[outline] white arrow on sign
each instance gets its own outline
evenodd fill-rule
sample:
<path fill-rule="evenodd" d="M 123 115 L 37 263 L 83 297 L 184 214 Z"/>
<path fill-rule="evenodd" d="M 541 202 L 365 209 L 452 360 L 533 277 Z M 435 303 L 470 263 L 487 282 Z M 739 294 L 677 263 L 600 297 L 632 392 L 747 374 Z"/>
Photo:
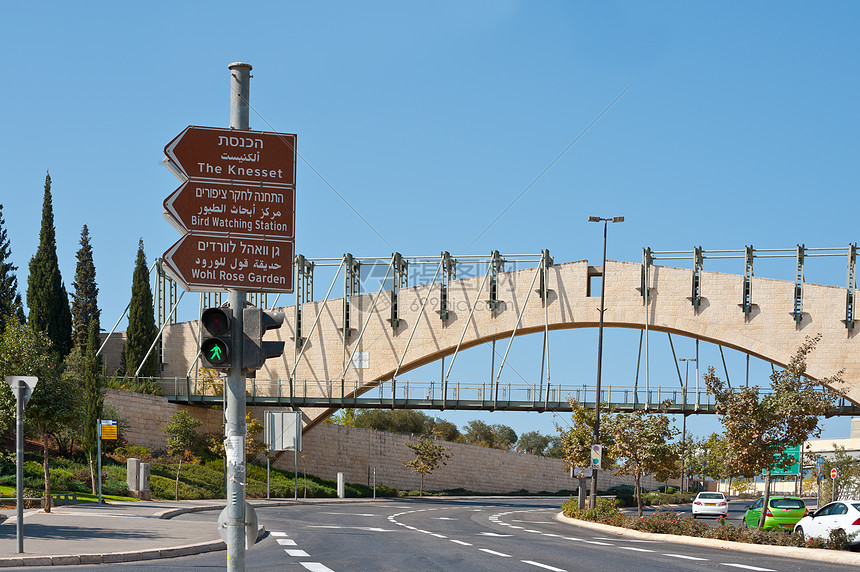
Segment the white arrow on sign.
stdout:
<path fill-rule="evenodd" d="M 16 391 L 19 385 L 19 380 L 24 382 L 25 385 L 23 395 L 23 405 L 26 406 L 38 381 L 38 377 L 32 376 L 6 376 L 5 380 L 17 397 L 17 391 Z"/>

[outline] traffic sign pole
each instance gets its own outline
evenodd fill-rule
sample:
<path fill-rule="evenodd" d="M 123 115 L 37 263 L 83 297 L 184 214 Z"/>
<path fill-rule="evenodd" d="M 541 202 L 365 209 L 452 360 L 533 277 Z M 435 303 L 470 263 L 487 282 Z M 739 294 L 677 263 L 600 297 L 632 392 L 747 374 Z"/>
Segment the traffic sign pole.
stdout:
<path fill-rule="evenodd" d="M 24 553 L 23 540 L 23 484 L 24 478 L 23 474 L 24 452 L 24 426 L 23 422 L 24 412 L 24 405 L 26 386 L 24 380 L 18 380 L 16 395 L 16 487 L 17 502 L 16 521 L 17 553 Z"/>
<path fill-rule="evenodd" d="M 246 467 L 245 462 L 246 414 L 245 389 L 247 384 L 241 369 L 243 349 L 243 343 L 235 343 L 233 350 L 233 365 L 227 377 L 225 441 L 227 496 L 226 542 L 227 546 L 227 568 L 229 572 L 245 572 L 245 499 Z M 249 130 L 249 87 L 252 65 L 245 63 L 233 63 L 229 66 L 231 78 L 230 83 L 231 92 L 230 125 L 232 129 Z M 246 297 L 246 290 L 232 289 L 228 291 L 228 302 L 233 312 L 233 332 L 243 332 L 243 313 Z"/>

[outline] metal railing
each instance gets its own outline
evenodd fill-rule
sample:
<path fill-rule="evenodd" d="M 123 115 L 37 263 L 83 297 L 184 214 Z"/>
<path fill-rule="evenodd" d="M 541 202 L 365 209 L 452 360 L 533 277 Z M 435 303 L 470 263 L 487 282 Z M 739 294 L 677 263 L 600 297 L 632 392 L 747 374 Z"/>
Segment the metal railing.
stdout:
<path fill-rule="evenodd" d="M 423 381 L 373 382 L 329 380 L 282 380 L 248 379 L 246 392 L 248 405 L 273 405 L 294 407 L 423 409 L 545 411 L 571 411 L 569 399 L 592 408 L 597 398 L 595 387 L 582 384 L 544 384 L 469 382 L 448 382 L 446 392 L 441 381 Z M 676 386 L 653 386 L 649 388 L 609 385 L 601 388 L 600 401 L 615 411 L 651 410 L 677 414 L 716 414 L 713 396 L 705 388 L 698 391 Z M 196 383 L 185 378 L 161 378 L 162 392 L 169 401 L 183 403 L 220 402 L 222 398 L 220 381 Z M 834 415 L 859 415 L 860 407 L 840 397 Z M 764 387 L 759 393 L 763 396 L 773 392 Z"/>

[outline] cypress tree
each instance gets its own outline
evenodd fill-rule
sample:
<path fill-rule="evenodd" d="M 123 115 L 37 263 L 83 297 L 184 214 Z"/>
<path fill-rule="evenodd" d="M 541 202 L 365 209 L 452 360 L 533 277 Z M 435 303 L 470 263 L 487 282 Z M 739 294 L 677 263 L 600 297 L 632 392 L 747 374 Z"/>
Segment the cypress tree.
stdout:
<path fill-rule="evenodd" d="M 87 342 L 85 346 L 85 410 L 82 443 L 82 447 L 87 454 L 89 461 L 93 493 L 96 494 L 97 488 L 93 466 L 95 457 L 97 453 L 97 430 L 96 425 L 102 416 L 104 400 L 101 383 L 102 379 L 97 351 L 99 342 L 97 320 L 90 320 L 87 331 Z"/>
<path fill-rule="evenodd" d="M 12 322 L 23 323 L 25 320 L 21 298 L 18 288 L 16 272 L 18 267 L 11 263 L 11 251 L 2 211 L 4 205 L 0 204 L 0 332 L 4 331 L 7 323 Z"/>
<path fill-rule="evenodd" d="M 133 376 L 138 368 L 157 334 L 154 316 L 153 298 L 149 278 L 149 274 L 144 249 L 143 240 L 140 239 L 133 275 L 132 290 L 129 312 L 126 342 L 124 353 L 127 376 Z M 157 375 L 157 364 L 155 352 L 153 352 L 140 372 L 140 376 L 148 377 Z"/>
<path fill-rule="evenodd" d="M 98 307 L 97 299 L 99 290 L 95 279 L 96 275 L 90 238 L 87 225 L 84 225 L 81 233 L 80 248 L 77 253 L 77 260 L 75 280 L 72 284 L 74 288 L 72 304 L 72 311 L 74 335 L 74 345 L 83 353 L 87 345 L 89 324 L 94 323 L 97 335 L 100 330 L 100 311 Z"/>
<path fill-rule="evenodd" d="M 47 173 L 45 181 L 42 220 L 39 246 L 36 253 L 30 260 L 30 270 L 28 278 L 27 301 L 30 310 L 29 323 L 35 330 L 45 332 L 54 345 L 54 350 L 63 358 L 70 352 L 72 346 L 71 323 L 71 315 L 67 293 L 61 277 L 56 249 L 56 234 L 52 207 L 51 178 Z"/>

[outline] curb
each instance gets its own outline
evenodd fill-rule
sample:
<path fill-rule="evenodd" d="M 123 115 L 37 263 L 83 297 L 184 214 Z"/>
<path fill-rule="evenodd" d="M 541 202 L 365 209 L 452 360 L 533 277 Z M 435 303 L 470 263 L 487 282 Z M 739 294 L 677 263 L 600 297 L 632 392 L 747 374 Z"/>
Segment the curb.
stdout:
<path fill-rule="evenodd" d="M 844 551 L 769 545 L 761 545 L 715 539 L 710 539 L 687 536 L 649 533 L 571 518 L 560 512 L 553 517 L 560 522 L 594 530 L 642 539 L 664 541 L 697 546 L 726 549 L 770 556 L 777 556 L 831 563 L 860 565 L 860 554 Z"/>
<path fill-rule="evenodd" d="M 61 566 L 106 564 L 132 562 L 188 556 L 228 549 L 225 542 L 219 540 L 210 542 L 157 549 L 99 554 L 64 555 L 38 556 L 27 556 L 4 558 L 0 558 L 0 568 L 31 566 Z M 258 529 L 257 542 L 266 534 L 266 528 L 261 524 Z M 196 512 L 200 510 L 211 510 L 210 507 L 191 507 L 199 510 L 187 512 Z"/>

